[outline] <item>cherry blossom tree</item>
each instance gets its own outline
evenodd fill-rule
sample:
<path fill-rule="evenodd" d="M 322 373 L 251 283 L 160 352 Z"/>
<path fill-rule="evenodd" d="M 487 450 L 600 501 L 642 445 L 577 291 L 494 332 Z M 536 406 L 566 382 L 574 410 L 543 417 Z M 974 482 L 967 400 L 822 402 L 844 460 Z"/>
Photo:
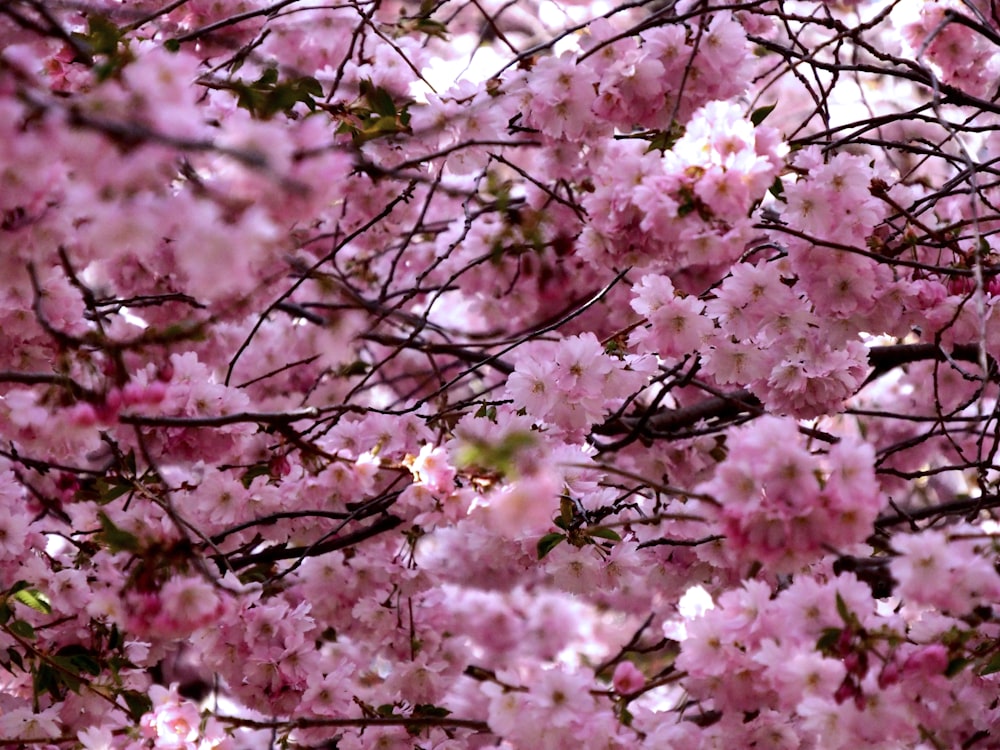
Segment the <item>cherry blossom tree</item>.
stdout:
<path fill-rule="evenodd" d="M 989 0 L 640 0 L 633 2 L 526 0 L 3 0 L 0 20 L 0 745 L 63 750 L 321 748 L 612 750 L 630 748 L 1000 748 L 1000 573 L 997 359 L 1000 355 L 1000 5 Z"/>

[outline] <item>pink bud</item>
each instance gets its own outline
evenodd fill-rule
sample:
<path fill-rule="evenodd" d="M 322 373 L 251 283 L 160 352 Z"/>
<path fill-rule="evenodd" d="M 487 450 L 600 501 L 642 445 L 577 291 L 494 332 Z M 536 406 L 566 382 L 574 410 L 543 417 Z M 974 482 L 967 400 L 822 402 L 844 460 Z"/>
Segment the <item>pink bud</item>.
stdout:
<path fill-rule="evenodd" d="M 79 487 L 79 482 L 76 476 L 70 473 L 61 472 L 56 479 L 56 486 L 61 491 L 67 491 L 65 490 L 76 491 Z"/>
<path fill-rule="evenodd" d="M 614 672 L 612 681 L 615 691 L 620 694 L 625 695 L 637 692 L 645 686 L 645 678 L 641 671 L 633 664 L 627 661 L 623 661 L 617 665 Z"/>
<path fill-rule="evenodd" d="M 853 632 L 849 629 L 846 628 L 841 631 L 835 646 L 835 652 L 843 656 L 849 653 L 851 648 L 851 642 L 853 638 Z"/>
<path fill-rule="evenodd" d="M 96 405 L 96 410 L 98 421 L 105 423 L 111 423 L 115 421 L 122 404 L 122 392 L 115 387 L 109 391 L 105 397 L 105 401 L 101 404 Z"/>
<path fill-rule="evenodd" d="M 98 415 L 93 405 L 82 401 L 75 404 L 69 411 L 68 417 L 71 424 L 80 427 L 89 427 L 95 425 L 98 421 Z"/>
<path fill-rule="evenodd" d="M 166 396 L 167 391 L 167 387 L 165 383 L 161 381 L 153 381 L 146 386 L 143 395 L 143 401 L 148 404 L 157 404 L 163 401 Z"/>
<path fill-rule="evenodd" d="M 166 361 L 158 367 L 156 375 L 157 379 L 163 382 L 170 382 L 174 375 L 174 367 L 171 361 Z"/>
<path fill-rule="evenodd" d="M 274 455 L 269 462 L 269 472 L 273 477 L 286 476 L 291 472 L 291 467 L 290 463 L 285 455 Z"/>
<path fill-rule="evenodd" d="M 143 402 L 144 386 L 135 382 L 130 382 L 122 389 L 122 399 L 125 405 L 131 406 Z"/>
<path fill-rule="evenodd" d="M 105 407 L 113 412 L 117 412 L 121 407 L 123 400 L 123 396 L 122 391 L 117 388 L 113 388 L 105 395 Z"/>
<path fill-rule="evenodd" d="M 911 654 L 902 667 L 902 671 L 910 675 L 942 675 L 947 668 L 949 660 L 948 648 L 941 644 L 931 644 Z"/>
<path fill-rule="evenodd" d="M 857 689 L 848 677 L 842 683 L 834 693 L 834 699 L 838 705 L 853 697 L 857 693 Z"/>
<path fill-rule="evenodd" d="M 861 665 L 861 659 L 858 653 L 852 652 L 843 657 L 843 662 L 847 672 L 852 674 L 857 673 Z"/>
<path fill-rule="evenodd" d="M 899 681 L 901 674 L 901 670 L 897 662 L 891 661 L 884 666 L 878 677 L 878 686 L 883 689 L 895 684 Z"/>
<path fill-rule="evenodd" d="M 955 276 L 949 278 L 947 282 L 947 287 L 950 294 L 957 295 L 962 295 L 967 294 L 975 289 L 975 282 L 971 277 L 965 276 Z"/>

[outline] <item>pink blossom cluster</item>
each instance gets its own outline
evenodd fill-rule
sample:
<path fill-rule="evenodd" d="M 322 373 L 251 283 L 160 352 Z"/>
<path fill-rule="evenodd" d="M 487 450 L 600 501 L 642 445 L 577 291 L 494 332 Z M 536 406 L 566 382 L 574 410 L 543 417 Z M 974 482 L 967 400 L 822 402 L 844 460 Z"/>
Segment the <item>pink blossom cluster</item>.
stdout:
<path fill-rule="evenodd" d="M 990 93 L 991 81 L 1000 64 L 1000 58 L 988 38 L 974 28 L 957 22 L 948 17 L 949 13 L 976 20 L 991 18 L 989 5 L 980 2 L 967 5 L 949 0 L 936 0 L 922 5 L 918 20 L 904 27 L 902 33 L 908 44 L 918 53 L 921 60 L 932 64 L 943 82 L 957 87 L 975 96 L 984 96 Z M 986 22 L 995 28 L 997 23 L 995 19 Z M 969 13 L 971 7 L 975 13 Z"/>
<path fill-rule="evenodd" d="M 640 349 L 648 349 L 668 360 L 703 350 L 704 341 L 713 333 L 714 325 L 705 313 L 706 307 L 704 303 L 675 289 L 669 276 L 651 274 L 643 276 L 639 284 L 633 287 L 632 309 L 649 323 L 636 329 L 629 338 L 630 345 Z"/>
<path fill-rule="evenodd" d="M 153 710 L 144 716 L 140 726 L 140 732 L 143 739 L 152 742 L 152 747 L 165 750 L 225 750 L 233 745 L 222 724 L 210 717 L 205 723 L 196 704 L 179 696 L 174 685 L 170 690 L 154 685 L 150 690 Z M 108 735 L 102 736 L 81 733 L 81 740 L 88 749 L 103 743 L 110 744 Z"/>
<path fill-rule="evenodd" d="M 152 641 L 184 639 L 199 629 L 209 627 L 226 615 L 225 595 L 220 596 L 220 592 L 211 583 L 199 578 L 190 576 L 185 578 L 175 577 L 151 591 L 133 590 L 127 593 L 125 599 L 126 620 L 121 625 L 129 631 L 145 637 Z"/>
<path fill-rule="evenodd" d="M 938 741 L 959 744 L 997 721 L 996 708 L 983 702 L 951 704 L 956 695 L 971 699 L 978 687 L 995 684 L 992 679 L 965 672 L 949 679 L 950 655 L 947 647 L 922 640 L 954 625 L 959 632 L 965 627 L 957 621 L 910 620 L 875 610 L 867 586 L 848 574 L 825 581 L 798 579 L 775 596 L 768 586 L 750 582 L 721 596 L 712 610 L 686 622 L 686 633 L 676 665 L 690 671 L 692 694 L 725 714 L 753 710 L 754 716 L 742 726 L 718 726 L 719 735 L 748 741 L 766 726 L 777 747 L 818 746 L 843 749 L 862 743 L 919 746 L 920 722 L 939 713 L 942 705 L 954 705 L 956 714 L 935 720 Z"/>
<path fill-rule="evenodd" d="M 727 454 L 712 479 L 698 488 L 712 500 L 706 511 L 714 517 L 725 537 L 725 553 L 737 564 L 761 563 L 770 573 L 789 573 L 823 556 L 828 549 L 847 549 L 865 539 L 884 501 L 875 478 L 873 449 L 866 444 L 845 438 L 822 452 L 811 452 L 793 420 L 766 416 L 730 435 L 725 446 Z"/>
<path fill-rule="evenodd" d="M 563 668 L 551 668 L 532 675 L 527 691 L 511 691 L 490 683 L 483 688 L 489 698 L 489 725 L 498 734 L 509 737 L 515 747 L 533 745 L 558 750 L 576 747 L 589 748 L 607 747 L 609 741 L 617 744 L 615 735 L 620 732 L 610 712 L 597 712 L 596 698 L 589 692 L 594 679 L 585 670 L 573 671 Z M 581 716 L 589 717 L 584 723 L 579 720 Z"/>
<path fill-rule="evenodd" d="M 600 154 L 591 179 L 593 186 L 582 202 L 592 220 L 582 238 L 584 256 L 594 264 L 626 263 L 657 271 L 706 266 L 715 270 L 738 259 L 752 236 L 752 222 L 748 217 L 776 178 L 783 164 L 781 142 L 777 131 L 765 126 L 754 127 L 740 107 L 730 102 L 712 102 L 696 110 L 686 124 L 684 134 L 660 157 L 642 148 L 640 143 L 618 142 Z M 630 186 L 626 192 L 619 189 L 624 183 Z"/>
<path fill-rule="evenodd" d="M 729 12 L 717 12 L 695 30 L 682 24 L 655 27 L 633 37 L 620 38 L 620 29 L 604 18 L 589 25 L 580 56 L 570 52 L 538 60 L 526 85 L 526 122 L 550 138 L 570 140 L 608 133 L 611 127 L 628 130 L 638 126 L 669 129 L 674 121 L 686 122 L 694 110 L 711 101 L 724 100 L 740 93 L 740 81 L 754 68 L 744 30 Z"/>
<path fill-rule="evenodd" d="M 523 348 L 515 370 L 507 380 L 507 392 L 516 407 L 523 408 L 533 417 L 563 430 L 570 435 L 579 434 L 601 419 L 607 411 L 617 408 L 627 396 L 642 388 L 650 374 L 650 358 L 627 355 L 623 360 L 608 354 L 593 333 L 586 333 L 551 343 L 541 342 Z"/>
<path fill-rule="evenodd" d="M 886 269 L 863 254 L 838 251 L 825 244 L 832 243 L 865 249 L 866 240 L 885 216 L 886 204 L 872 193 L 872 184 L 880 178 L 872 172 L 862 157 L 842 153 L 826 161 L 818 149 L 808 149 L 796 155 L 795 166 L 805 174 L 788 187 L 783 218 L 795 229 L 805 234 L 808 239 L 795 238 L 790 241 L 789 252 L 792 268 L 799 281 L 798 287 L 803 290 L 821 315 L 847 318 L 869 312 L 893 279 Z"/>
<path fill-rule="evenodd" d="M 649 347 L 665 358 L 672 359 L 700 353 L 706 371 L 720 384 L 746 386 L 775 413 L 808 417 L 839 410 L 844 401 L 854 394 L 867 373 L 867 349 L 858 341 L 849 339 L 844 330 L 830 330 L 802 296 L 783 282 L 781 263 L 739 264 L 732 266 L 730 273 L 708 296 L 707 303 L 677 290 L 667 275 L 646 275 L 633 289 L 632 309 L 644 317 L 645 324 L 631 334 L 630 343 L 638 348 Z"/>
<path fill-rule="evenodd" d="M 950 528 L 947 532 L 939 530 L 927 530 L 919 534 L 901 536 L 893 540 L 894 551 L 899 554 L 890 561 L 891 574 L 898 584 L 896 592 L 908 605 L 932 607 L 946 613 L 957 615 L 966 614 L 977 607 L 988 606 L 1000 596 L 1000 576 L 994 562 L 994 540 L 974 526 L 963 525 Z"/>

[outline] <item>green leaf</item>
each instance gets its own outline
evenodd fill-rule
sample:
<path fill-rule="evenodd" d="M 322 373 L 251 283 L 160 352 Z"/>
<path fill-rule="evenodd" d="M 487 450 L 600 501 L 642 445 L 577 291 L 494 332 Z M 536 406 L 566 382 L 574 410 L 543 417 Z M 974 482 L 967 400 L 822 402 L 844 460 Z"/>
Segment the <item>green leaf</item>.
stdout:
<path fill-rule="evenodd" d="M 367 374 L 370 369 L 369 364 L 361 360 L 357 360 L 352 362 L 343 364 L 337 369 L 337 376 L 342 377 L 349 377 L 363 375 Z"/>
<path fill-rule="evenodd" d="M 846 603 L 838 592 L 836 595 L 836 608 L 838 613 L 845 624 L 849 626 L 853 624 L 853 619 L 851 614 L 847 607 Z"/>
<path fill-rule="evenodd" d="M 985 676 L 999 672 L 1000 672 L 1000 651 L 999 653 L 994 654 L 990 661 L 978 671 L 978 676 Z"/>
<path fill-rule="evenodd" d="M 17 666 L 19 669 L 24 670 L 24 667 L 22 655 L 17 650 L 12 647 L 8 647 L 7 652 L 8 657 L 11 663 Z"/>
<path fill-rule="evenodd" d="M 164 42 L 164 48 L 168 51 L 173 53 L 179 51 L 180 47 L 180 42 L 176 39 L 169 39 Z"/>
<path fill-rule="evenodd" d="M 368 124 L 360 131 L 358 135 L 361 141 L 364 142 L 387 135 L 398 133 L 402 130 L 395 114 L 391 115 L 382 115 Z"/>
<path fill-rule="evenodd" d="M 143 715 L 152 710 L 152 702 L 146 695 L 132 690 L 122 691 L 121 695 L 127 705 L 130 717 L 135 722 L 139 722 Z"/>
<path fill-rule="evenodd" d="M 518 454 L 524 450 L 536 444 L 536 437 L 531 433 L 524 430 L 507 434 L 500 442 L 495 444 L 477 440 L 468 442 L 461 446 L 456 459 L 459 465 L 464 468 L 475 466 L 496 471 L 504 475 L 511 473 L 514 469 L 514 461 Z"/>
<path fill-rule="evenodd" d="M 970 663 L 968 659 L 957 657 L 950 660 L 944 672 L 945 676 L 949 678 L 956 676 L 958 674 Z"/>
<path fill-rule="evenodd" d="M 37 696 L 47 693 L 57 700 L 62 699 L 64 685 L 60 682 L 58 672 L 52 667 L 44 663 L 40 663 L 34 672 L 33 683 L 33 692 Z"/>
<path fill-rule="evenodd" d="M 92 651 L 78 644 L 71 644 L 58 650 L 52 658 L 70 671 L 89 674 L 94 676 L 101 675 L 102 667 Z"/>
<path fill-rule="evenodd" d="M 120 497 L 126 494 L 134 488 L 130 483 L 122 481 L 117 481 L 110 482 L 104 479 L 100 479 L 95 482 L 94 486 L 99 496 L 97 502 L 102 505 L 107 504 Z"/>
<path fill-rule="evenodd" d="M 31 624 L 22 620 L 15 620 L 9 624 L 8 629 L 15 635 L 26 640 L 33 640 L 35 637 L 35 630 Z"/>
<path fill-rule="evenodd" d="M 685 129 L 683 126 L 675 122 L 668 129 L 659 131 L 654 131 L 655 134 L 648 140 L 650 144 L 645 153 L 649 153 L 655 150 L 663 153 L 673 148 L 677 141 L 683 136 Z"/>
<path fill-rule="evenodd" d="M 325 94 L 324 93 L 322 86 L 316 78 L 312 77 L 303 77 L 298 80 L 299 88 L 303 91 L 314 96 L 321 97 Z"/>
<path fill-rule="evenodd" d="M 427 18 L 418 20 L 416 28 L 423 33 L 440 39 L 446 41 L 449 39 L 448 27 L 443 23 L 433 19 Z"/>
<path fill-rule="evenodd" d="M 754 126 L 759 126 L 775 108 L 776 104 L 777 103 L 761 107 L 753 111 L 750 116 L 750 120 Z"/>
<path fill-rule="evenodd" d="M 73 33 L 72 37 L 92 55 L 103 55 L 111 57 L 116 55 L 122 35 L 120 29 L 105 16 L 96 13 L 88 16 L 88 28 L 87 33 Z"/>
<path fill-rule="evenodd" d="M 241 478 L 241 482 L 247 490 L 255 479 L 261 476 L 266 476 L 270 474 L 270 470 L 268 465 L 266 463 L 262 464 L 256 464 L 248 468 Z"/>
<path fill-rule="evenodd" d="M 550 551 L 567 538 L 565 534 L 553 532 L 545 535 L 538 540 L 537 547 L 537 554 L 539 560 L 543 559 Z"/>
<path fill-rule="evenodd" d="M 303 98 L 302 94 L 296 90 L 294 84 L 283 84 L 275 87 L 269 95 L 263 108 L 263 115 L 268 116 L 273 115 L 280 111 L 289 111 Z"/>
<path fill-rule="evenodd" d="M 102 528 L 100 536 L 101 541 L 108 546 L 112 552 L 125 551 L 136 553 L 142 550 L 139 538 L 129 532 L 123 530 L 118 527 L 109 519 L 107 515 L 101 512 L 99 517 Z"/>
<path fill-rule="evenodd" d="M 394 120 L 397 115 L 397 109 L 391 95 L 384 88 L 374 86 L 370 80 L 365 80 L 361 88 L 373 111 L 387 118 Z"/>
<path fill-rule="evenodd" d="M 776 177 L 774 182 L 769 189 L 769 191 L 775 198 L 782 199 L 784 192 L 784 184 L 780 177 Z"/>
<path fill-rule="evenodd" d="M 418 704 L 413 708 L 412 717 L 428 717 L 443 718 L 449 716 L 452 712 L 448 709 L 431 704 Z"/>
<path fill-rule="evenodd" d="M 238 105 L 260 118 L 267 119 L 280 112 L 291 114 L 295 106 L 300 103 L 304 104 L 313 112 L 317 106 L 312 96 L 323 96 L 322 86 L 316 78 L 306 76 L 280 82 L 278 70 L 272 66 L 264 71 L 258 79 L 251 83 L 241 80 L 230 81 L 224 86 L 236 94 Z"/>
<path fill-rule="evenodd" d="M 567 495 L 563 495 L 560 500 L 559 528 L 568 529 L 574 520 L 574 514 L 575 506 L 572 498 Z"/>
<path fill-rule="evenodd" d="M 587 536 L 600 538 L 616 542 L 621 542 L 621 537 L 616 532 L 608 528 L 597 527 L 592 529 L 586 529 Z"/>
<path fill-rule="evenodd" d="M 264 89 L 272 87 L 278 82 L 278 70 L 274 67 L 268 67 L 253 85 L 257 88 Z"/>
<path fill-rule="evenodd" d="M 274 573 L 269 564 L 262 563 L 242 570 L 237 576 L 241 583 L 246 584 L 255 584 L 262 583 L 269 580 L 273 577 Z M 220 566 L 220 573 L 224 571 Z"/>
<path fill-rule="evenodd" d="M 832 653 L 841 636 L 842 630 L 838 628 L 826 628 L 822 633 L 816 644 L 816 650 L 821 653 L 828 655 Z"/>
<path fill-rule="evenodd" d="M 88 18 L 88 36 L 94 52 L 100 54 L 112 55 L 116 53 L 118 45 L 122 37 L 120 29 L 104 15 L 96 14 Z"/>
<path fill-rule="evenodd" d="M 38 591 L 33 589 L 25 589 L 14 593 L 13 598 L 34 610 L 43 614 L 50 614 L 52 610 L 49 602 L 46 596 Z"/>
<path fill-rule="evenodd" d="M 477 418 L 485 418 L 493 422 L 496 422 L 496 416 L 497 412 L 495 406 L 483 404 L 477 411 L 474 416 Z"/>

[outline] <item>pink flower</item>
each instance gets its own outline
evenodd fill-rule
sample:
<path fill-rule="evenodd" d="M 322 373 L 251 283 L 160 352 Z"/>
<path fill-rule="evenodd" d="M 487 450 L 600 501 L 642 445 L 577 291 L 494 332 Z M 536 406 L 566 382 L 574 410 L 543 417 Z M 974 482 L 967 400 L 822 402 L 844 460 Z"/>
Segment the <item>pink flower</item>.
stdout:
<path fill-rule="evenodd" d="M 614 365 L 593 333 L 588 332 L 577 336 L 569 337 L 561 341 L 555 351 L 555 361 L 557 368 L 556 377 L 560 390 L 566 393 L 575 393 L 587 396 L 596 395 L 604 385 L 606 376 L 614 369 Z"/>
<path fill-rule="evenodd" d="M 62 733 L 60 726 L 58 707 L 50 707 L 41 711 L 32 711 L 29 707 L 15 708 L 6 711 L 0 715 L 0 735 L 5 737 L 36 741 L 59 737 Z"/>
<path fill-rule="evenodd" d="M 310 685 L 301 696 L 301 707 L 303 711 L 316 716 L 337 716 L 347 709 L 350 704 L 349 696 L 345 689 L 350 676 L 345 673 L 338 671 L 326 675 L 320 678 L 314 677 Z"/>
<path fill-rule="evenodd" d="M 155 741 L 157 747 L 166 750 L 194 750 L 198 747 L 199 727 L 202 720 L 196 704 L 178 697 L 175 685 L 170 689 L 154 684 L 148 691 L 153 704 L 153 710 L 143 716 L 140 725 L 143 736 Z"/>
<path fill-rule="evenodd" d="M 32 519 L 27 513 L 10 507 L 6 512 L 0 514 L 0 559 L 18 559 L 23 557 L 32 539 L 28 532 Z"/>
<path fill-rule="evenodd" d="M 515 404 L 523 406 L 533 415 L 543 417 L 551 412 L 557 405 L 559 398 L 559 391 L 555 382 L 556 364 L 550 360 L 526 358 L 518 362 L 517 369 L 508 378 L 506 387 Z"/>
<path fill-rule="evenodd" d="M 420 450 L 419 454 L 415 457 L 408 464 L 416 482 L 421 485 L 426 486 L 433 492 L 446 495 L 452 492 L 455 488 L 456 469 L 449 463 L 446 450 L 440 448 L 436 448 L 429 444 L 425 444 Z"/>
<path fill-rule="evenodd" d="M 587 64 L 578 64 L 571 53 L 565 53 L 558 57 L 549 56 L 540 60 L 529 79 L 527 90 L 530 95 L 527 108 L 527 122 L 552 138 L 579 138 L 594 127 L 595 119 L 591 113 L 591 107 L 595 98 L 594 87 L 597 82 L 595 74 Z"/>
<path fill-rule="evenodd" d="M 890 570 L 898 585 L 895 591 L 904 601 L 917 605 L 932 606 L 956 615 L 965 614 L 978 605 L 996 601 L 1000 594 L 1000 577 L 995 570 L 989 548 L 975 543 L 980 533 L 970 526 L 953 526 L 948 531 L 926 530 L 919 533 L 895 535 L 892 540 L 893 549 L 900 554 L 890 560 Z"/>
<path fill-rule="evenodd" d="M 92 726 L 81 730 L 77 733 L 77 737 L 86 750 L 110 750 L 113 745 L 113 738 L 112 731 L 109 727 L 101 726 Z"/>
<path fill-rule="evenodd" d="M 578 721 L 580 717 L 588 715 L 594 708 L 594 698 L 589 694 L 590 680 L 584 672 L 571 672 L 563 668 L 554 668 L 541 671 L 529 684 L 529 702 L 539 709 L 549 725 L 556 727 L 565 727 Z"/>
<path fill-rule="evenodd" d="M 702 38 L 699 48 L 700 61 L 704 61 L 706 67 L 716 75 L 724 79 L 731 77 L 732 73 L 748 55 L 746 34 L 742 26 L 727 11 L 715 14 Z"/>
<path fill-rule="evenodd" d="M 553 517 L 559 507 L 559 485 L 556 477 L 548 473 L 544 473 L 519 478 L 491 493 L 488 500 L 487 514 L 490 526 L 507 537 L 518 538 L 524 535 L 540 534 L 551 527 Z"/>
<path fill-rule="evenodd" d="M 669 278 L 664 275 L 647 275 L 642 277 L 640 285 L 633 288 L 634 297 L 631 304 L 635 311 L 647 317 L 650 327 L 637 329 L 630 338 L 630 344 L 654 350 L 663 358 L 679 357 L 699 350 L 713 327 L 711 319 L 705 316 L 705 304 L 692 297 L 687 297 L 675 292 Z"/>
<path fill-rule="evenodd" d="M 645 677 L 642 673 L 632 662 L 626 661 L 622 661 L 616 667 L 613 674 L 612 683 L 616 692 L 623 695 L 635 693 L 642 689 L 646 683 Z"/>

